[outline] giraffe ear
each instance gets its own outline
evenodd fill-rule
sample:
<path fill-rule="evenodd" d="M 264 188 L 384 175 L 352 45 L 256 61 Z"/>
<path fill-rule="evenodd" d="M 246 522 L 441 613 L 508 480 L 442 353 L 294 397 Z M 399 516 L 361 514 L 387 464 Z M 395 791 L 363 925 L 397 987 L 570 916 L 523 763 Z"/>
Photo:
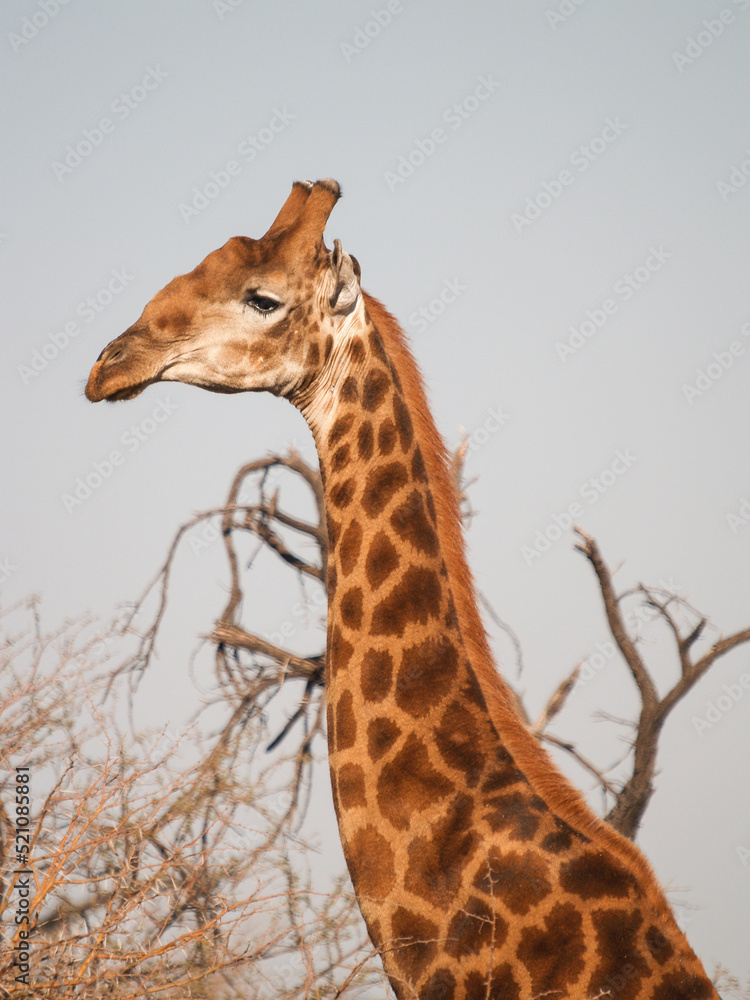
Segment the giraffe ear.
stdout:
<path fill-rule="evenodd" d="M 360 268 L 356 258 L 352 257 L 343 251 L 339 240 L 334 240 L 334 248 L 331 259 L 331 263 L 335 281 L 334 290 L 329 300 L 329 305 L 335 314 L 348 314 L 355 306 L 359 298 L 361 289 L 359 284 Z"/>

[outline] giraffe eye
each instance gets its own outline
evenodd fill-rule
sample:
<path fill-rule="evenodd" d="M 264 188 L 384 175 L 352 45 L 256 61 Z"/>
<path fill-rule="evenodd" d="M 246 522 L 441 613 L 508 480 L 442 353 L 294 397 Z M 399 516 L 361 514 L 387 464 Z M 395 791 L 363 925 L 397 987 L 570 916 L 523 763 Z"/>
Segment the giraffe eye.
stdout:
<path fill-rule="evenodd" d="M 280 304 L 277 300 L 253 291 L 249 291 L 245 296 L 244 300 L 245 304 L 250 306 L 258 312 L 262 314 L 268 314 L 279 308 Z"/>

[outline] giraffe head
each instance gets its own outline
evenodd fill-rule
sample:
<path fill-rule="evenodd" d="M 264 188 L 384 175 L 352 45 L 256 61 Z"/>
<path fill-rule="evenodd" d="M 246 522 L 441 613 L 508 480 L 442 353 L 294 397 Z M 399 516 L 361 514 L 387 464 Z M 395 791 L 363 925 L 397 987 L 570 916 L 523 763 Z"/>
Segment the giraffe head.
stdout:
<path fill-rule="evenodd" d="M 297 182 L 270 229 L 259 241 L 236 236 L 210 255 L 189 274 L 176 277 L 149 302 L 138 321 L 103 350 L 90 373 L 85 393 L 90 401 L 131 399 L 157 381 L 180 381 L 218 392 L 267 391 L 290 398 L 298 404 L 330 358 L 339 333 L 360 302 L 359 265 L 335 242 L 333 252 L 324 247 L 323 232 L 329 215 L 340 194 L 339 184 L 329 179 L 314 183 Z"/>

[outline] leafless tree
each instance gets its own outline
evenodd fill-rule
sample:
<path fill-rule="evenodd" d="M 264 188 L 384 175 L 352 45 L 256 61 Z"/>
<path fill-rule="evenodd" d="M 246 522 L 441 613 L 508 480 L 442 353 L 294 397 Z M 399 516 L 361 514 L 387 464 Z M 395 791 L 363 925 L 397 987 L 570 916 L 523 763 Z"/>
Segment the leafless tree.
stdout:
<path fill-rule="evenodd" d="M 108 634 L 90 635 L 89 622 L 65 626 L 52 636 L 42 633 L 35 601 L 8 610 L 0 653 L 0 912 L 5 939 L 0 950 L 0 997 L 60 1000 L 105 996 L 126 1000 L 145 997 L 284 998 L 358 996 L 379 974 L 367 966 L 372 952 L 356 914 L 356 902 L 342 883 L 324 895 L 313 890 L 301 859 L 305 842 L 287 837 L 290 808 L 272 787 L 278 763 L 251 774 L 247 763 L 261 735 L 253 725 L 238 726 L 234 716 L 219 737 L 208 741 L 164 733 L 141 737 L 119 724 L 117 686 L 127 675 L 102 663 Z M 14 771 L 19 766 L 30 768 L 32 808 L 25 838 L 18 839 Z M 31 871 L 28 910 L 20 910 L 19 867 Z M 29 934 L 31 955 L 28 972 L 17 962 L 21 928 Z M 14 915 L 26 912 L 29 921 L 17 925 Z"/>
<path fill-rule="evenodd" d="M 224 508 L 203 513 L 182 527 L 154 584 L 160 586 L 160 608 L 140 650 L 140 663 L 147 663 L 166 602 L 171 561 L 182 536 L 206 520 L 219 519 L 231 573 L 230 598 L 210 637 L 217 649 L 217 672 L 227 688 L 247 706 L 256 705 L 288 679 L 304 682 L 298 706 L 277 739 L 283 739 L 298 721 L 304 734 L 297 747 L 297 776 L 301 780 L 312 741 L 323 733 L 322 690 L 324 682 L 324 650 L 311 651 L 307 656 L 295 655 L 243 627 L 239 613 L 243 594 L 243 578 L 237 553 L 238 537 L 249 534 L 274 553 L 297 575 L 325 587 L 327 556 L 327 540 L 322 486 L 318 472 L 292 451 L 286 456 L 273 455 L 243 466 L 235 476 Z M 641 704 L 637 718 L 610 720 L 631 730 L 625 760 L 619 762 L 616 781 L 608 769 L 585 758 L 574 741 L 551 734 L 548 726 L 559 715 L 575 685 L 582 665 L 578 663 L 552 694 L 538 719 L 532 723 L 520 695 L 516 694 L 517 708 L 537 738 L 570 754 L 598 784 L 611 804 L 604 819 L 627 837 L 634 838 L 654 790 L 660 735 L 670 713 L 719 658 L 750 640 L 750 628 L 710 641 L 706 638 L 717 630 L 679 594 L 641 584 L 617 594 L 611 572 L 594 539 L 578 527 L 576 548 L 586 557 L 594 572 L 612 638 L 638 690 Z M 645 656 L 641 625 L 655 621 L 664 623 L 673 641 L 680 674 L 670 690 L 661 696 Z M 305 484 L 313 499 L 314 518 L 308 521 L 290 514 L 281 503 L 279 489 L 268 490 L 269 472 L 282 469 Z M 462 474 L 465 444 L 454 455 L 452 471 L 466 517 L 472 514 Z M 251 685 L 237 668 L 249 656 L 257 672 Z M 488 614 L 519 646 L 511 629 L 483 599 Z M 309 555 L 294 547 L 294 537 L 307 543 Z M 252 502 L 238 502 L 251 483 Z"/>

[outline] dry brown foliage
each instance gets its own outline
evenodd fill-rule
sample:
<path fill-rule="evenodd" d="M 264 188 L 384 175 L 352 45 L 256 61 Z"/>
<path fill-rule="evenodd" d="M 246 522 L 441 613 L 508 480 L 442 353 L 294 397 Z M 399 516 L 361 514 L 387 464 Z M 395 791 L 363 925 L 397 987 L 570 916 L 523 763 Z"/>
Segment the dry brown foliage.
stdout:
<path fill-rule="evenodd" d="M 290 808 L 278 809 L 278 794 L 270 790 L 279 761 L 251 781 L 247 763 L 259 741 L 251 725 L 230 725 L 214 740 L 135 735 L 119 724 L 117 686 L 125 676 L 101 663 L 105 640 L 80 623 L 47 636 L 40 629 L 35 601 L 7 612 L 0 661 L 0 781 L 0 909 L 4 938 L 0 961 L 0 997 L 66 999 L 105 996 L 126 1000 L 145 997 L 288 998 L 355 996 L 376 976 L 365 969 L 371 951 L 358 922 L 354 899 L 341 883 L 325 895 L 314 892 L 305 874 L 305 842 L 288 837 Z M 31 767 L 32 801 L 28 868 L 32 873 L 28 915 L 32 941 L 29 976 L 14 961 L 14 945 L 18 944 L 19 881 L 15 834 L 14 767 Z"/>

